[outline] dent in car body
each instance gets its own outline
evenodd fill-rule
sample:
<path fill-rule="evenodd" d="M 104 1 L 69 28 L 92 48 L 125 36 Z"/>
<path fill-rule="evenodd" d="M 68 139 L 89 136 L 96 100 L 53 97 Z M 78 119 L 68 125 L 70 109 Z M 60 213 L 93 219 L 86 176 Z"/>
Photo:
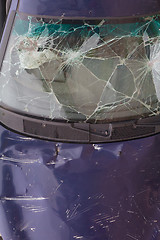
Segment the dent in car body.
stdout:
<path fill-rule="evenodd" d="M 160 216 L 159 213 L 159 190 L 160 182 L 159 159 L 160 153 L 159 149 L 160 139 L 160 135 L 156 135 L 151 137 L 136 140 L 104 144 L 81 144 L 57 143 L 44 141 L 22 136 L 7 130 L 1 126 L 0 171 L 0 207 L 1 211 L 0 220 L 0 232 L 4 240 L 30 239 L 34 240 L 51 239 L 64 240 L 81 239 L 85 240 L 136 239 L 155 240 L 160 238 L 159 227 Z"/>
<path fill-rule="evenodd" d="M 0 132 L 1 139 L 0 158 L 0 234 L 4 240 L 15 240 L 19 239 L 28 240 L 41 240 L 45 239 L 50 240 L 68 240 L 75 239 L 90 240 L 132 239 L 145 240 L 156 240 L 160 238 L 159 192 L 160 180 L 159 161 L 160 153 L 159 149 L 160 135 L 157 135 L 142 139 L 122 142 L 103 144 L 91 144 L 87 145 L 83 144 L 55 143 L 35 139 L 16 134 L 1 127 Z M 127 0 L 125 4 L 120 2 L 113 1 L 120 4 L 120 8 L 116 9 L 114 3 L 110 8 L 106 8 L 109 13 L 104 12 L 100 15 L 100 10 L 95 1 L 79 1 L 79 5 L 72 1 L 72 10 L 67 10 L 68 1 L 58 1 L 57 3 L 49 1 L 43 1 L 44 4 L 40 4 L 40 1 L 20 0 L 19 11 L 34 14 L 43 14 L 50 15 L 52 11 L 55 16 L 64 14 L 67 16 L 80 16 L 87 5 L 88 9 L 83 16 L 99 17 L 99 16 L 121 16 L 117 12 L 121 10 L 121 15 L 128 14 L 133 15 L 133 2 Z M 134 4 L 136 14 L 148 14 L 158 10 L 159 6 L 158 1 L 141 1 L 137 0 Z M 144 6 L 139 13 L 136 6 Z M 13 5 L 18 2 L 14 0 L 11 9 L 17 10 Z M 53 6 L 60 7 L 58 11 Z M 99 5 L 103 2 L 99 0 Z"/>

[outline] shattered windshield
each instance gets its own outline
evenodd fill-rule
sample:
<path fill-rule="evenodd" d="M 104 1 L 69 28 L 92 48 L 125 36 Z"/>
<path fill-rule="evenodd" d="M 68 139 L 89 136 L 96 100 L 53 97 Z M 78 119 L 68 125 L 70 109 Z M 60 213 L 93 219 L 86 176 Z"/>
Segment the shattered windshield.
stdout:
<path fill-rule="evenodd" d="M 1 70 L 0 81 L 0 93 L 1 105 L 9 107 L 16 111 L 36 116 L 41 117 L 59 120 L 84 122 L 101 122 L 125 120 L 155 115 L 159 114 L 160 88 L 160 21 L 158 16 L 113 20 L 104 19 L 92 20 L 51 19 L 17 14 L 15 20 Z"/>

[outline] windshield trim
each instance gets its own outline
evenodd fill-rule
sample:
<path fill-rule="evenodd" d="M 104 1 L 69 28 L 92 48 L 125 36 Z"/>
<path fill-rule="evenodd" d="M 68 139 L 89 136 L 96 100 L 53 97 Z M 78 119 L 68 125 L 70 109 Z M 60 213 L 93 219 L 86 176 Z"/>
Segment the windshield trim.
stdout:
<path fill-rule="evenodd" d="M 88 123 L 65 123 L 52 120 L 40 119 L 30 116 L 26 116 L 19 114 L 7 109 L 0 107 L 0 120 L 1 124 L 12 131 L 19 133 L 23 135 L 44 140 L 60 142 L 81 143 L 89 143 L 87 144 L 102 143 L 113 142 L 131 140 L 140 138 L 147 137 L 160 133 L 160 117 L 159 115 L 138 120 L 134 120 L 124 121 L 112 123 L 105 123 L 101 124 L 95 123 L 96 124 Z"/>

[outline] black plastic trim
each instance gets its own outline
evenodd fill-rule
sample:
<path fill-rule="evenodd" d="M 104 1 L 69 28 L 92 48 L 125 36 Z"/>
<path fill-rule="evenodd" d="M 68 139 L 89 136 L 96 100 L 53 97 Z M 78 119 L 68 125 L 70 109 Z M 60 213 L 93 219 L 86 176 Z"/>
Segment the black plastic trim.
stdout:
<path fill-rule="evenodd" d="M 12 112 L 1 107 L 0 110 L 0 122 L 5 126 L 12 130 L 25 135 L 32 137 L 59 142 L 88 143 L 100 143 L 120 141 L 135 139 L 150 136 L 157 133 L 160 133 L 160 116 L 149 117 L 144 119 L 119 122 L 103 124 L 79 123 L 66 123 L 54 121 L 42 120 L 38 119 Z"/>

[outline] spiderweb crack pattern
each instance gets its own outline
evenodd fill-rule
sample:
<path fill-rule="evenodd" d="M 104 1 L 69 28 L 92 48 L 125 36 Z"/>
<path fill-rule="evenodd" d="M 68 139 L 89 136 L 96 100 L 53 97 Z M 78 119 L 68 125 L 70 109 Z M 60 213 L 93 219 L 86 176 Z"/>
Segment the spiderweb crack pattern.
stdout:
<path fill-rule="evenodd" d="M 23 112 L 53 119 L 63 119 L 69 121 L 107 121 L 139 117 L 150 116 L 159 114 L 160 86 L 160 59 L 159 16 L 155 16 L 127 22 L 103 20 L 64 20 L 63 18 L 58 20 L 25 16 L 17 14 L 1 71 L 0 81 L 1 89 L 0 95 L 2 103 L 13 108 Z"/>

